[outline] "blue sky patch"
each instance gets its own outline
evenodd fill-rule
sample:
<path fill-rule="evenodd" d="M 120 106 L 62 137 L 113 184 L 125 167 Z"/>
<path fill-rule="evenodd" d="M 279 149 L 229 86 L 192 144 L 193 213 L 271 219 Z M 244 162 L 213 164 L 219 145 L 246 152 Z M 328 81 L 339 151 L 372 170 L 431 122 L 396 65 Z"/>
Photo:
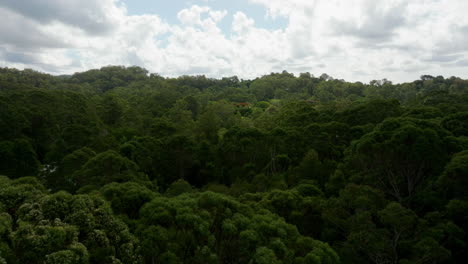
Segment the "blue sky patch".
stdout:
<path fill-rule="evenodd" d="M 219 28 L 228 36 L 231 34 L 231 27 L 234 14 L 239 11 L 243 12 L 250 18 L 254 19 L 256 27 L 270 30 L 283 29 L 287 27 L 288 21 L 285 17 L 267 17 L 267 10 L 262 5 L 250 3 L 248 0 L 175 0 L 171 1 L 155 0 L 124 0 L 124 2 L 130 15 L 154 14 L 159 16 L 164 21 L 171 24 L 181 24 L 177 17 L 177 13 L 183 9 L 188 8 L 194 5 L 207 6 L 214 10 L 225 10 L 229 13 L 218 23 Z"/>

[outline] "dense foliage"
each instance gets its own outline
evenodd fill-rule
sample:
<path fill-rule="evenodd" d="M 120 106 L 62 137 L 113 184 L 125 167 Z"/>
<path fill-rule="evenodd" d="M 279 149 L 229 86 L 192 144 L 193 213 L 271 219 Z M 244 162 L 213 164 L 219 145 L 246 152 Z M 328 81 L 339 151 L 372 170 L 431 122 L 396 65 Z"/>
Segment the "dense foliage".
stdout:
<path fill-rule="evenodd" d="M 138 67 L 110 66 L 68 76 L 53 76 L 29 70 L 0 69 L 0 176 L 0 215 L 0 263 L 26 264 L 43 263 L 246 263 L 250 264 L 369 263 L 461 263 L 468 258 L 468 81 L 453 77 L 449 78 L 426 76 L 412 83 L 393 84 L 387 80 L 373 81 L 369 84 L 344 82 L 324 74 L 318 78 L 306 73 L 297 77 L 286 72 L 270 74 L 254 80 L 240 80 L 236 77 L 212 79 L 201 76 L 184 76 L 177 78 L 164 78 Z"/>

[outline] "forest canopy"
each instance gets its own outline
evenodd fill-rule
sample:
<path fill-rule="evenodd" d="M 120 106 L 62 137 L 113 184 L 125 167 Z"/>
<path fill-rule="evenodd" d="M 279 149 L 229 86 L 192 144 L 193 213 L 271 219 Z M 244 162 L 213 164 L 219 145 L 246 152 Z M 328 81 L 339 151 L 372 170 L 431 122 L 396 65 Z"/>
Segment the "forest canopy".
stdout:
<path fill-rule="evenodd" d="M 339 80 L 325 74 L 316 77 L 311 74 L 272 73 L 252 80 L 242 80 L 235 76 L 216 79 L 200 76 L 163 77 L 139 67 L 110 66 L 70 75 L 56 76 L 30 70 L 0 68 L 0 263 L 26 264 L 105 263 L 246 263 L 250 264 L 369 263 L 461 263 L 468 258 L 468 79 L 425 75 L 413 82 L 395 84 L 385 79 L 365 83 Z"/>

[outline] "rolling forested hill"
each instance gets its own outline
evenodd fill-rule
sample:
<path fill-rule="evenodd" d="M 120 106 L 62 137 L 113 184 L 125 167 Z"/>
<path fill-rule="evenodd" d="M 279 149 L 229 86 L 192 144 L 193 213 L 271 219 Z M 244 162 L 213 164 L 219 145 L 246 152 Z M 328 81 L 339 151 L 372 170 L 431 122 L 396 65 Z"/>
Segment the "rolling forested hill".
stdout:
<path fill-rule="evenodd" d="M 337 80 L 325 74 L 315 77 L 308 73 L 295 76 L 287 72 L 273 73 L 254 80 L 241 80 L 236 77 L 213 79 L 202 76 L 161 77 L 138 67 L 111 66 L 67 76 L 54 76 L 29 70 L 0 69 L 0 176 L 0 240 L 0 263 L 26 264 L 31 263 L 247 263 L 251 264 L 368 263 L 462 263 L 468 259 L 468 80 L 426 75 L 411 83 L 393 84 L 385 79 L 364 84 Z"/>

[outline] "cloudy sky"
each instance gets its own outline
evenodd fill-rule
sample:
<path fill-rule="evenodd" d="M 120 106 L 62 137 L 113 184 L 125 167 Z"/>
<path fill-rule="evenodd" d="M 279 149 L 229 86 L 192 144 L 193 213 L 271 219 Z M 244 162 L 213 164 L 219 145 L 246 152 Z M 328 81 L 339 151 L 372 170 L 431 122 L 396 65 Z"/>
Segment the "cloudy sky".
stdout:
<path fill-rule="evenodd" d="M 371 80 L 387 78 L 395 82 L 411 81 L 424 74 L 468 77 L 468 0 L 210 0 L 0 0 L 0 67 L 30 68 L 54 74 L 66 74 L 109 65 L 137 65 L 164 76 L 193 75 L 204 74 L 210 77 L 216 77 L 237 75 L 242 78 L 252 78 L 273 72 L 285 70 L 292 73 L 309 72 L 317 76 L 324 72 L 338 79 L 367 82 Z"/>

